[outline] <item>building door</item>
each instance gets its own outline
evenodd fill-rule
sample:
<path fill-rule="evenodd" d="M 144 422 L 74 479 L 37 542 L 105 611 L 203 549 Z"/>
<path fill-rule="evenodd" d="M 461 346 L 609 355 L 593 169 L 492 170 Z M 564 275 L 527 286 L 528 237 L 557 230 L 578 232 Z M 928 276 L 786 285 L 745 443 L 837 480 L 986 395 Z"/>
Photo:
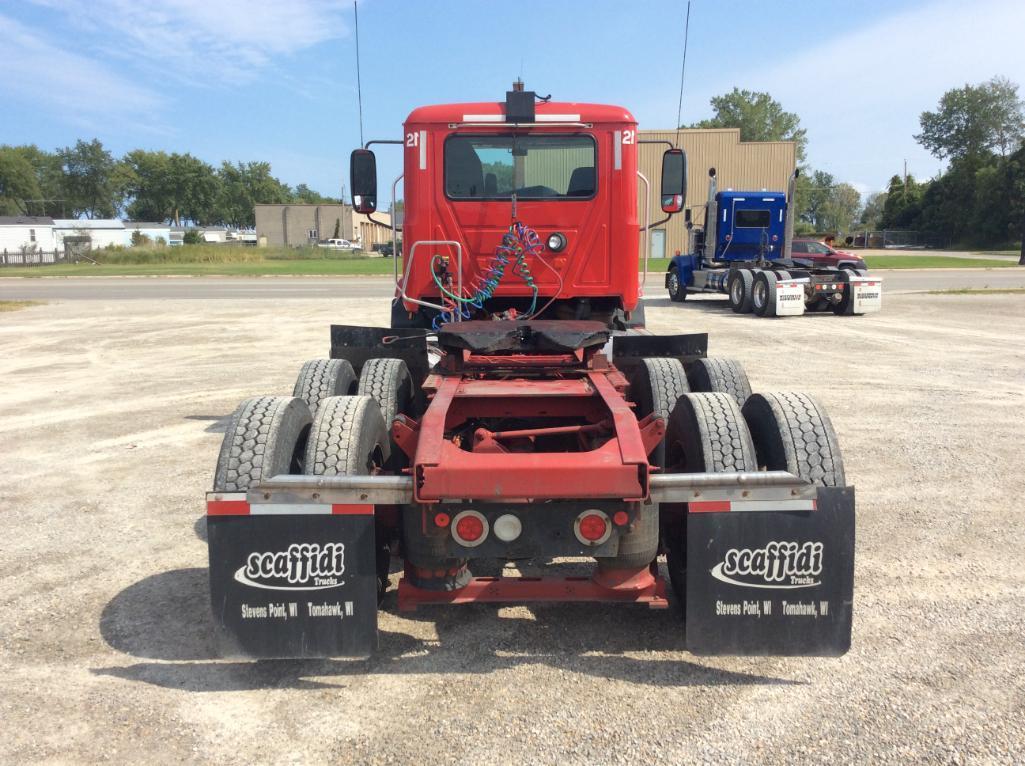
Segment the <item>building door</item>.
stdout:
<path fill-rule="evenodd" d="M 665 253 L 666 249 L 666 231 L 663 229 L 653 229 L 650 233 L 650 259 L 662 259 L 666 257 Z"/>

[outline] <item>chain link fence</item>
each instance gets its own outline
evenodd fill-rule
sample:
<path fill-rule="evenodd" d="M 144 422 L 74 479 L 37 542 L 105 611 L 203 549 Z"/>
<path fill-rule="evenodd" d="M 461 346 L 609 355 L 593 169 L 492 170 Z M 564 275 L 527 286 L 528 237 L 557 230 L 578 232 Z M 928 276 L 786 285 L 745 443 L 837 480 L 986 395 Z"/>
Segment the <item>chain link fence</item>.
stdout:
<path fill-rule="evenodd" d="M 871 249 L 941 249 L 948 246 L 949 242 L 945 238 L 926 232 L 911 230 L 880 230 L 874 231 L 851 232 L 851 243 L 844 242 L 846 246 Z"/>

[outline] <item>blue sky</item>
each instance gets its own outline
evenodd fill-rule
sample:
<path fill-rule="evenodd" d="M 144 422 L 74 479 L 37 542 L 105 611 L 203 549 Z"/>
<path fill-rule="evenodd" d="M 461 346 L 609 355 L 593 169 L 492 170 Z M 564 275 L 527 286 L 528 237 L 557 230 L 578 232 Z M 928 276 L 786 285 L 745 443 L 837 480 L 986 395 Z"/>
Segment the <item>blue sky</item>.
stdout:
<path fill-rule="evenodd" d="M 293 185 L 303 182 L 324 193 L 337 195 L 350 150 L 359 144 L 352 3 L 327 0 L 53 0 L 0 0 L 0 110 L 0 143 L 35 143 L 47 150 L 96 136 L 117 155 L 134 148 L 190 152 L 216 165 L 222 160 L 268 160 L 279 177 Z M 880 189 L 904 164 L 919 177 L 933 176 L 942 166 L 913 141 L 920 111 L 933 108 L 945 89 L 1002 75 L 1025 86 L 1025 57 L 1019 43 L 1025 20 L 1023 0 L 849 2 L 720 2 L 694 1 L 682 120 L 689 122 L 709 116 L 708 98 L 736 86 L 767 91 L 800 117 L 809 134 L 809 162 L 866 192 Z M 615 103 L 631 108 L 643 128 L 671 128 L 676 116 L 685 1 L 603 0 L 505 2 L 363 0 L 360 4 L 364 124 L 366 138 L 399 138 L 402 120 L 415 105 L 499 99 L 521 71 L 527 87 L 561 100 Z M 399 172 L 399 151 L 380 150 L 381 177 L 391 179 Z"/>

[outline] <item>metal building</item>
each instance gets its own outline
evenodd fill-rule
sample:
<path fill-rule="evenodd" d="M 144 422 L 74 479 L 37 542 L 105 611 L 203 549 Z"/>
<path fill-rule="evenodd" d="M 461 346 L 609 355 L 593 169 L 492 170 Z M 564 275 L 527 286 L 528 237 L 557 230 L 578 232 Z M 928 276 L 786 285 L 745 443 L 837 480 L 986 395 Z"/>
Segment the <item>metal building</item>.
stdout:
<path fill-rule="evenodd" d="M 786 191 L 788 180 L 796 165 L 796 151 L 794 142 L 741 142 L 739 128 L 723 129 L 639 130 L 639 169 L 651 183 L 651 219 L 654 223 L 664 217 L 659 206 L 658 190 L 662 154 L 668 146 L 664 143 L 644 143 L 651 141 L 668 142 L 686 151 L 688 159 L 688 180 L 686 206 L 692 209 L 694 224 L 703 224 L 703 206 L 707 199 L 709 167 L 716 168 L 720 189 Z M 650 240 L 650 258 L 672 257 L 677 250 L 685 252 L 687 239 L 683 215 L 676 215 L 664 224 L 652 228 Z M 643 223 L 643 200 L 641 200 L 640 219 Z"/>
<path fill-rule="evenodd" d="M 379 212 L 374 214 L 375 221 L 369 221 L 367 216 L 354 212 L 349 204 L 255 204 L 255 226 L 259 241 L 274 246 L 310 246 L 331 238 L 336 237 L 358 243 L 366 250 L 391 239 L 390 219 L 387 213 Z"/>

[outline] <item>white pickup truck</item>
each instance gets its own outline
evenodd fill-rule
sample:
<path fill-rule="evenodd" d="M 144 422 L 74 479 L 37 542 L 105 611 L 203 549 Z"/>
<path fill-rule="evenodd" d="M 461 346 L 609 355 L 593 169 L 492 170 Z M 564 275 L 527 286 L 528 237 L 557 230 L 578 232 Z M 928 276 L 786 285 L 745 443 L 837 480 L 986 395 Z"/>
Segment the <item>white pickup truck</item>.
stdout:
<path fill-rule="evenodd" d="M 343 250 L 350 250 L 359 249 L 359 246 L 345 239 L 332 238 L 318 243 L 317 247 Z"/>

